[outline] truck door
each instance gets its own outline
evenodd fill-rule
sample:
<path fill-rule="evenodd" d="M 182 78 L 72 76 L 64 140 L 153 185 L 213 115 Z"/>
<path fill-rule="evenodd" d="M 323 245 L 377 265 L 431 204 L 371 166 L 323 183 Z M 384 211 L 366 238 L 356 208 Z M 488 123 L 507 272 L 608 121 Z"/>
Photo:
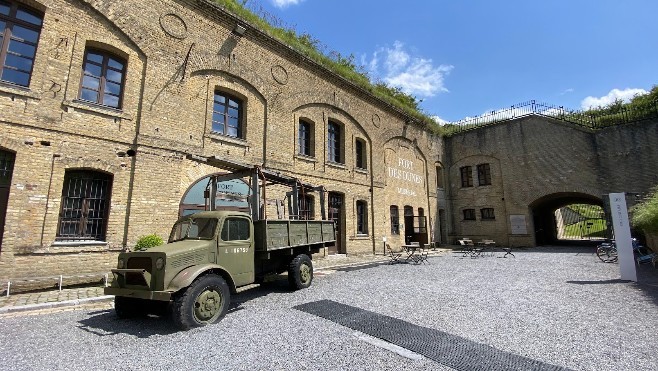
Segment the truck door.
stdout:
<path fill-rule="evenodd" d="M 253 234 L 253 226 L 250 219 L 238 216 L 228 216 L 223 221 L 218 241 L 218 263 L 227 269 L 231 274 L 237 287 L 254 282 L 254 257 Z"/>

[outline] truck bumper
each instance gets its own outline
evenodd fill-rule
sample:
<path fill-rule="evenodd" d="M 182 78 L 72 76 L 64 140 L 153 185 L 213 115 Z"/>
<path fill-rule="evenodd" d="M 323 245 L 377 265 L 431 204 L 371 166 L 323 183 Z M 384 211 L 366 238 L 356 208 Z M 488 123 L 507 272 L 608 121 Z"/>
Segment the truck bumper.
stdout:
<path fill-rule="evenodd" d="M 164 301 L 170 301 L 172 297 L 172 293 L 165 291 L 152 291 L 131 289 L 123 288 L 111 287 L 107 287 L 103 290 L 105 295 L 111 295 L 124 297 L 128 297 L 151 300 Z"/>

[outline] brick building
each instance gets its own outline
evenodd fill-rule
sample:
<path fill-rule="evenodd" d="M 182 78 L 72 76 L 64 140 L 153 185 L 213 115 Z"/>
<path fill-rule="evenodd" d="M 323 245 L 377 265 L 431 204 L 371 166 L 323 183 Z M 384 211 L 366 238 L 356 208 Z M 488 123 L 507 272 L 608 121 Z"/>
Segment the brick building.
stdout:
<path fill-rule="evenodd" d="M 442 153 L 441 140 L 413 122 L 412 118 L 208 1 L 0 0 L 0 22 L 3 64 L 0 79 L 0 207 L 1 223 L 0 278 L 107 271 L 115 264 L 116 252 L 134 245 L 140 236 L 155 233 L 166 238 L 173 222 L 181 215 L 204 207 L 203 191 L 209 175 L 228 172 L 211 159 L 267 168 L 326 188 L 328 216 L 338 221 L 339 243 L 335 252 L 361 254 L 382 251 L 384 237 L 392 244 L 401 244 L 406 235 L 430 234 L 436 207 L 436 170 Z M 233 181 L 222 185 L 220 206 L 243 206 L 245 184 Z M 287 194 L 275 188 L 267 193 L 268 216 L 291 217 L 284 206 Z M 299 217 L 320 218 L 320 197 L 305 194 Z"/>
<path fill-rule="evenodd" d="M 339 232 L 336 250 L 321 253 L 370 254 L 383 251 L 384 241 L 396 246 L 409 239 L 451 242 L 459 236 L 486 237 L 514 245 L 534 245 L 536 217 L 555 205 L 551 200 L 580 199 L 598 203 L 603 192 L 627 189 L 621 168 L 629 167 L 642 181 L 638 191 L 646 191 L 658 179 L 634 157 L 634 149 L 642 150 L 642 162 L 655 163 L 658 155 L 648 144 L 657 138 L 655 123 L 637 128 L 628 126 L 595 132 L 535 116 L 443 138 L 434 135 L 407 115 L 209 1 L 203 0 L 0 0 L 0 279 L 105 271 L 114 266 L 117 252 L 133 246 L 140 236 L 155 233 L 165 238 L 177 217 L 205 208 L 204 190 L 210 175 L 232 171 L 221 163 L 263 167 L 325 188 L 327 216 L 336 220 Z M 319 195 L 304 194 L 295 214 L 284 189 L 268 190 L 265 207 L 269 217 L 321 218 Z M 246 207 L 246 182 L 236 180 L 220 184 L 220 207 Z"/>

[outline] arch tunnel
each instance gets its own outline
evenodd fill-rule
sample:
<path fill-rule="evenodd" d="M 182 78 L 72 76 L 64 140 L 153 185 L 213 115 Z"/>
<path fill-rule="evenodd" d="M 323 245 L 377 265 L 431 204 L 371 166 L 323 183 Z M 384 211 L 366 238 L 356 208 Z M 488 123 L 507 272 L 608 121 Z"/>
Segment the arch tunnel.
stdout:
<path fill-rule="evenodd" d="M 559 222 L 556 217 L 556 211 L 566 206 L 577 204 L 603 208 L 604 206 L 602 199 L 588 194 L 565 192 L 547 195 L 536 200 L 529 205 L 533 218 L 534 226 L 535 243 L 537 246 L 546 245 L 564 245 L 588 243 L 590 240 L 574 238 L 566 239 L 561 237 L 559 231 Z"/>

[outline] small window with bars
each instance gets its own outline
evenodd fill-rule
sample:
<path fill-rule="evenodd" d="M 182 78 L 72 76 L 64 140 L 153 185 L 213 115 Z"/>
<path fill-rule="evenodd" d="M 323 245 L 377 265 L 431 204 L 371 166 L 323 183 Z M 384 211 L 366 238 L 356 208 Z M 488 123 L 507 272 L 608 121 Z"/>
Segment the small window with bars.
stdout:
<path fill-rule="evenodd" d="M 476 218 L 475 209 L 464 209 L 463 212 L 463 220 L 476 220 Z"/>
<path fill-rule="evenodd" d="M 106 231 L 108 219 L 110 200 L 110 193 L 112 185 L 112 176 L 108 174 L 99 172 L 82 170 L 66 170 L 62 195 L 62 202 L 56 239 L 60 241 L 77 241 L 83 240 L 105 241 Z"/>
<path fill-rule="evenodd" d="M 479 211 L 481 211 L 481 219 L 484 220 L 493 220 L 495 219 L 494 210 L 493 208 L 483 208 Z"/>

